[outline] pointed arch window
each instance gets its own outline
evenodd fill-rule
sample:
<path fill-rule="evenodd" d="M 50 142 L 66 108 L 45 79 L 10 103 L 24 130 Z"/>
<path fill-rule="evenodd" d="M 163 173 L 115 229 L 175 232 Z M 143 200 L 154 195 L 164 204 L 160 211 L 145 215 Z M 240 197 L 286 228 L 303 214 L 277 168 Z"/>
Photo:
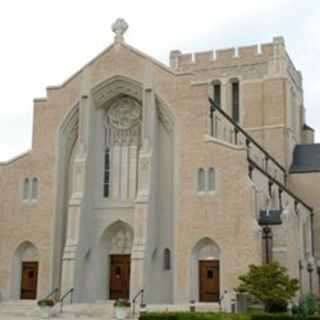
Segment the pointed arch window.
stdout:
<path fill-rule="evenodd" d="M 104 161 L 104 197 L 107 198 L 110 196 L 110 186 L 111 188 L 110 181 L 110 163 L 111 165 L 110 156 L 110 149 L 108 146 L 105 150 Z"/>
<path fill-rule="evenodd" d="M 198 191 L 205 191 L 205 170 L 202 168 L 201 167 L 198 171 Z"/>
<path fill-rule="evenodd" d="M 120 95 L 107 106 L 104 115 L 104 142 L 103 151 L 101 155 L 101 183 L 102 187 L 101 196 L 106 200 L 124 201 L 128 200 L 131 201 L 135 199 L 137 190 L 138 172 L 138 164 L 141 141 L 142 109 L 141 103 L 134 98 L 124 95 Z"/>
<path fill-rule="evenodd" d="M 34 200 L 38 198 L 39 184 L 38 178 L 37 177 L 33 177 L 32 179 L 31 190 L 31 199 Z"/>
<path fill-rule="evenodd" d="M 171 270 L 171 254 L 170 249 L 166 248 L 164 251 L 164 270 L 167 270 L 165 271 Z"/>
<path fill-rule="evenodd" d="M 215 171 L 213 167 L 210 167 L 208 171 L 208 191 L 214 191 L 215 189 Z"/>
<path fill-rule="evenodd" d="M 28 200 L 29 196 L 29 188 L 30 182 L 29 178 L 25 178 L 24 180 L 23 187 L 23 200 Z"/>

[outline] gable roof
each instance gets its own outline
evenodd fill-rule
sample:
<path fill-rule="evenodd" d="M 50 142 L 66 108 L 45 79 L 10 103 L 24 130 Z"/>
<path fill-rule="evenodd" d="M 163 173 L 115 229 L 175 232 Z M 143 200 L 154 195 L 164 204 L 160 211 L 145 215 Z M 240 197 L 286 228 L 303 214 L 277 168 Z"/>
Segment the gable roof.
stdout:
<path fill-rule="evenodd" d="M 173 75 L 177 74 L 168 66 L 154 58 L 150 56 L 135 48 L 124 42 L 114 42 L 82 67 L 68 78 L 60 85 L 46 87 L 49 89 L 58 89 L 63 87 L 66 85 L 73 79 L 89 66 L 93 64 L 101 57 L 110 51 L 116 46 L 121 46 L 141 57 L 152 62 L 154 64 L 172 75 Z"/>
<path fill-rule="evenodd" d="M 300 144 L 296 145 L 293 153 L 293 161 L 290 169 L 290 173 L 299 173 L 316 172 L 320 172 L 320 144 Z"/>

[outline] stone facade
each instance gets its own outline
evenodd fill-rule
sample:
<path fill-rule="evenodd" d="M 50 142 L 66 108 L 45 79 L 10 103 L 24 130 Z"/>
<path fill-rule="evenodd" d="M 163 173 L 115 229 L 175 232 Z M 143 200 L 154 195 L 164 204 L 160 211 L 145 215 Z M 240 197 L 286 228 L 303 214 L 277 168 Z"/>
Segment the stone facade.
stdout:
<path fill-rule="evenodd" d="M 295 144 L 314 143 L 312 134 L 303 129 L 304 115 L 301 73 L 296 70 L 286 52 L 283 38 L 277 37 L 270 43 L 236 49 L 186 54 L 177 50 L 170 53 L 170 67 L 166 66 L 125 43 L 123 34 L 129 26 L 121 19 L 111 27 L 116 34 L 114 43 L 60 86 L 47 88 L 47 98 L 34 99 L 34 116 L 32 150 L 6 163 L 0 163 L 0 291 L 2 300 L 19 299 L 21 295 L 21 265 L 26 261 L 38 261 L 37 298 L 43 297 L 55 287 L 64 292 L 73 287 L 75 302 L 93 302 L 112 298 L 112 256 L 130 255 L 130 273 L 129 294 L 131 298 L 143 288 L 147 304 L 187 303 L 191 300 L 200 301 L 199 261 L 219 261 L 219 297 L 232 297 L 240 273 L 246 272 L 249 264 L 261 264 L 266 257 L 263 227 L 259 223 L 260 211 L 274 209 L 280 211 L 282 224 L 271 227 L 273 240 L 269 254 L 288 268 L 290 275 L 301 280 L 301 293 L 318 290 L 315 258 L 319 258 L 319 207 L 317 191 L 312 185 L 318 181 L 317 174 L 294 176 L 289 173 Z M 232 118 L 238 106 L 238 119 L 231 121 L 216 108 L 210 118 L 208 97 L 216 98 L 218 89 L 221 110 Z M 255 140 L 257 145 L 242 132 L 236 133 L 234 122 Z M 37 177 L 37 186 L 32 185 L 33 177 Z"/>

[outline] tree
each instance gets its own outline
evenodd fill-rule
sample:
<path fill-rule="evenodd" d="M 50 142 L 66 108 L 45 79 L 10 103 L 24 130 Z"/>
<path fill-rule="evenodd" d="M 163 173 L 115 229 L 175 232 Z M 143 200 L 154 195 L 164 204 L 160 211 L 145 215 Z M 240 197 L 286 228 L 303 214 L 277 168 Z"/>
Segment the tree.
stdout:
<path fill-rule="evenodd" d="M 272 263 L 259 266 L 254 265 L 250 265 L 248 273 L 238 276 L 241 282 L 239 286 L 236 290 L 239 293 L 245 293 L 263 303 L 266 312 L 277 312 L 286 308 L 288 303 L 295 295 L 299 288 L 298 279 L 291 279 L 287 274 L 287 269 L 279 264 L 278 262 L 272 262 Z"/>

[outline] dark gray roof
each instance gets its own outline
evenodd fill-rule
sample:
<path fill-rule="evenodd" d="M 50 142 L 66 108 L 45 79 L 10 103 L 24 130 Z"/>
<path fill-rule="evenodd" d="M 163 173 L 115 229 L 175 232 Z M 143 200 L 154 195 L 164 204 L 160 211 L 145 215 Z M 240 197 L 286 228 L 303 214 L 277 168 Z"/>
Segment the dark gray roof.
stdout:
<path fill-rule="evenodd" d="M 272 209 L 270 210 L 261 210 L 260 212 L 259 219 L 258 221 L 259 225 L 278 225 L 282 224 L 281 216 L 282 210 L 278 209 Z"/>
<path fill-rule="evenodd" d="M 306 124 L 304 124 L 303 129 L 304 130 L 309 130 L 314 131 L 314 129 L 308 125 Z"/>
<path fill-rule="evenodd" d="M 297 173 L 316 172 L 320 172 L 320 144 L 299 144 L 301 145 L 296 145 L 294 150 L 293 157 L 293 161 L 291 166 L 290 173 Z"/>

